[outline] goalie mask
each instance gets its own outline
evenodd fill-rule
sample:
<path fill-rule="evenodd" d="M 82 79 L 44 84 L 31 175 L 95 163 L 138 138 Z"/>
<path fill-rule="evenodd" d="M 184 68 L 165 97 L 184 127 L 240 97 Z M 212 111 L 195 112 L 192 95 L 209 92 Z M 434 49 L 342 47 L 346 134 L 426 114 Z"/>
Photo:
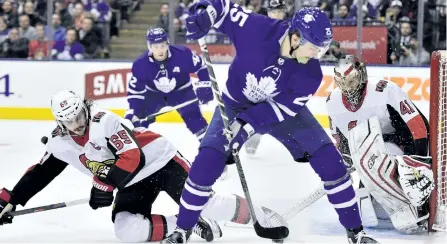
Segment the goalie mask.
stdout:
<path fill-rule="evenodd" d="M 88 122 L 89 114 L 88 109 L 83 99 L 72 91 L 61 91 L 54 95 L 51 100 L 51 109 L 57 123 L 64 132 L 67 133 L 67 130 L 75 134 L 80 136 L 84 135 L 88 126 Z"/>
<path fill-rule="evenodd" d="M 351 55 L 346 55 L 340 59 L 338 63 L 334 69 L 334 80 L 337 86 L 339 87 L 343 94 L 352 105 L 358 105 L 361 99 L 362 93 L 366 86 L 367 80 L 367 73 L 365 65 L 358 60 L 355 56 Z"/>

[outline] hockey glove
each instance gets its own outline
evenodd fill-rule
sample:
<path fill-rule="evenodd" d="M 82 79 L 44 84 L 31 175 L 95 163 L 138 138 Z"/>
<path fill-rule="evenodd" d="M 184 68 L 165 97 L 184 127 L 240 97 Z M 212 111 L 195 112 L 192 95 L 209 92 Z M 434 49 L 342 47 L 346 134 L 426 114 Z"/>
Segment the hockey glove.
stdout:
<path fill-rule="evenodd" d="M 7 224 L 11 224 L 12 222 L 13 216 L 8 214 L 9 212 L 14 211 L 16 207 L 15 204 L 12 204 L 13 194 L 8 190 L 4 188 L 0 191 L 0 225 Z"/>
<path fill-rule="evenodd" d="M 112 183 L 105 178 L 103 177 L 97 178 L 99 177 L 95 176 L 93 178 L 93 186 L 91 190 L 91 192 L 89 204 L 90 205 L 92 209 L 96 210 L 97 208 L 106 207 L 112 205 L 114 199 L 113 192 L 114 188 L 115 188 Z"/>
<path fill-rule="evenodd" d="M 209 81 L 201 81 L 196 83 L 196 93 L 199 100 L 201 104 L 206 104 L 211 101 L 213 100 L 213 92 L 211 86 L 211 82 Z"/>
<path fill-rule="evenodd" d="M 207 34 L 214 24 L 217 17 L 217 11 L 209 1 L 201 0 L 196 3 L 190 8 L 190 15 L 185 19 L 187 31 L 186 38 L 195 40 L 201 38 Z"/>
<path fill-rule="evenodd" d="M 405 194 L 410 202 L 413 206 L 418 207 L 422 205 L 426 202 L 435 186 L 433 182 L 433 173 L 431 169 L 431 157 L 426 157 L 413 155 L 409 156 L 403 155 L 405 156 L 396 156 L 398 166 L 399 178 L 401 186 Z"/>
<path fill-rule="evenodd" d="M 136 128 L 141 127 L 148 128 L 148 127 L 151 123 L 155 122 L 155 119 L 150 120 L 146 120 L 138 118 L 138 117 L 131 112 L 128 112 L 131 110 L 128 110 L 125 115 L 124 118 L 132 122 L 133 126 Z"/>
<path fill-rule="evenodd" d="M 249 138 L 255 134 L 255 131 L 253 127 L 249 124 L 239 119 L 235 119 L 230 125 L 230 128 L 233 135 L 233 137 L 230 143 L 229 148 L 231 150 L 235 150 L 238 152 L 242 146 Z"/>

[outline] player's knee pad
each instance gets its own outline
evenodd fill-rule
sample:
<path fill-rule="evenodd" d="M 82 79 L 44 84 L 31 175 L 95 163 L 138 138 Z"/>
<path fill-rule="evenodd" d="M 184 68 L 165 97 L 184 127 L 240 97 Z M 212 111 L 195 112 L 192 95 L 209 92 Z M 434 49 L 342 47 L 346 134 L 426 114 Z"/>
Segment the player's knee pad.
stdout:
<path fill-rule="evenodd" d="M 149 240 L 150 236 L 150 226 L 151 224 L 149 220 L 142 215 L 138 214 L 134 214 L 127 212 L 120 212 L 116 214 L 115 219 L 114 226 L 115 230 L 115 234 L 118 239 L 124 242 L 145 242 Z"/>
<path fill-rule="evenodd" d="M 166 236 L 168 232 L 172 232 L 176 225 L 177 216 L 170 216 L 166 217 L 161 215 L 152 215 L 147 218 L 140 214 L 133 214 L 127 211 L 123 211 L 116 214 L 114 225 L 115 229 L 115 234 L 117 238 L 124 242 L 150 242 L 159 241 L 163 240 Z"/>
<path fill-rule="evenodd" d="M 328 144 L 323 146 L 316 151 L 309 157 L 309 161 L 311 165 L 314 170 L 320 177 L 322 181 L 329 184 L 333 184 L 349 177 L 346 166 L 344 165 L 343 160 L 340 154 L 333 144 Z"/>

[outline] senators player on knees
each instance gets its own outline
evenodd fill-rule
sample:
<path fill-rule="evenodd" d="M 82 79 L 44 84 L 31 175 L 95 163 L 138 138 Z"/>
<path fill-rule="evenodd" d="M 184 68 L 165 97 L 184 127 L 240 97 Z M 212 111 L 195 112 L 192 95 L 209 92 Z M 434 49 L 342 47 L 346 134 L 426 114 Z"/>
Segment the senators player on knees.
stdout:
<path fill-rule="evenodd" d="M 114 200 L 112 214 L 116 235 L 121 241 L 128 242 L 160 241 L 175 229 L 177 217 L 152 214 L 151 207 L 160 192 L 164 191 L 179 205 L 182 190 L 188 175 L 190 164 L 176 149 L 170 142 L 160 135 L 143 128 L 133 128 L 132 124 L 109 111 L 100 109 L 71 91 L 62 91 L 52 97 L 51 108 L 58 124 L 47 144 L 46 152 L 40 162 L 29 169 L 11 191 L 4 188 L 0 191 L 0 224 L 12 223 L 12 216 L 7 212 L 14 211 L 17 205 L 24 205 L 36 194 L 42 190 L 69 165 L 74 167 L 93 179 L 89 204 L 94 209 L 111 206 Z M 208 241 L 223 236 L 220 228 L 215 220 L 222 220 L 245 224 L 250 222 L 246 200 L 235 195 L 220 196 L 211 192 L 211 202 L 205 206 L 202 217 L 189 235 L 193 232 Z M 267 221 L 268 216 L 277 215 L 267 208 L 258 207 L 258 213 Z M 117 190 L 116 197 L 113 191 Z"/>

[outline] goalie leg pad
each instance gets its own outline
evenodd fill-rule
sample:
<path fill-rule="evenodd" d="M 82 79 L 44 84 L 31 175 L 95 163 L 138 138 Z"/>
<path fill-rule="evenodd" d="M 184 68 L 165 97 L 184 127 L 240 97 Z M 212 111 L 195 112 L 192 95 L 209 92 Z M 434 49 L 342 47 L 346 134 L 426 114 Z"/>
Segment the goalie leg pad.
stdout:
<path fill-rule="evenodd" d="M 372 201 L 371 196 L 368 191 L 365 187 L 362 187 L 358 189 L 357 188 L 356 193 L 357 197 L 361 215 L 362 221 L 364 227 L 374 227 L 378 225 L 378 220 Z"/>
<path fill-rule="evenodd" d="M 385 210 L 388 214 L 395 228 L 406 233 L 418 228 L 417 224 L 418 220 L 416 208 L 410 203 L 397 180 L 397 166 L 393 156 L 388 155 L 383 139 L 379 121 L 376 116 L 363 123 L 359 124 L 350 131 L 348 141 L 352 158 L 360 179 L 373 197 Z"/>

